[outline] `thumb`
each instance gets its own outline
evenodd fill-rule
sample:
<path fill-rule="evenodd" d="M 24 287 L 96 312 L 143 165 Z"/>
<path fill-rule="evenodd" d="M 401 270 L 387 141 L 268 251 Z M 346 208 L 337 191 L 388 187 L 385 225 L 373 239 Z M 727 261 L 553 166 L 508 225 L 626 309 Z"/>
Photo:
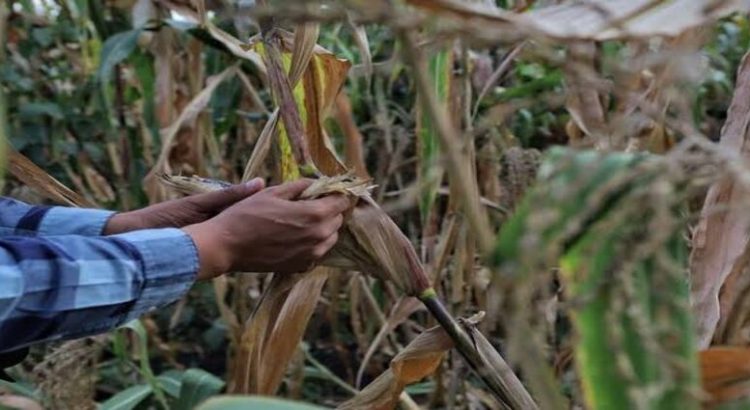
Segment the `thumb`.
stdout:
<path fill-rule="evenodd" d="M 265 181 L 261 178 L 255 178 L 245 183 L 235 184 L 224 189 L 199 195 L 193 197 L 194 201 L 206 210 L 214 210 L 219 211 L 262 190 L 265 186 Z"/>
<path fill-rule="evenodd" d="M 274 196 L 284 199 L 291 200 L 298 198 L 314 181 L 310 179 L 300 179 L 295 181 L 286 183 L 272 188 L 272 192 Z"/>

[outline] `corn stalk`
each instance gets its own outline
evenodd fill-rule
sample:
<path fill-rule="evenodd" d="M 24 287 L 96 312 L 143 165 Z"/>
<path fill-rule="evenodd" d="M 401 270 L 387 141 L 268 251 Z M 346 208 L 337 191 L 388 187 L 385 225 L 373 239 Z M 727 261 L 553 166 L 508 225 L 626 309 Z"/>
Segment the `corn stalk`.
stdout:
<path fill-rule="evenodd" d="M 560 266 L 560 275 L 569 298 L 570 313 L 577 335 L 575 354 L 587 404 L 593 409 L 698 409 L 698 373 L 686 267 L 687 247 L 681 236 L 681 192 L 684 188 L 684 171 L 673 168 L 669 162 L 644 155 L 616 154 L 602 155 L 591 152 L 577 154 L 558 149 L 550 152 L 541 170 L 541 181 L 519 207 L 514 217 L 506 223 L 499 237 L 496 265 L 507 275 L 512 274 L 520 280 L 528 281 L 555 266 Z M 526 373 L 539 372 L 538 363 L 544 356 L 538 348 L 529 360 L 521 363 Z M 529 344 L 528 340 L 518 340 L 514 343 Z M 540 209 L 545 203 L 554 208 Z"/>

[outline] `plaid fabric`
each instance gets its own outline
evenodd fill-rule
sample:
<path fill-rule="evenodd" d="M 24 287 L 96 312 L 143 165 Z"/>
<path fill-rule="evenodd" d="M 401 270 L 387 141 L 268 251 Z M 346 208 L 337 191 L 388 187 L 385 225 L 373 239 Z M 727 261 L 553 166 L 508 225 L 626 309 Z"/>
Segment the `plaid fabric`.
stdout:
<path fill-rule="evenodd" d="M 101 210 L 32 206 L 7 198 L 0 198 L 0 352 L 13 351 L 37 342 L 74 338 L 102 332 L 116 327 L 151 310 L 173 302 L 184 294 L 193 283 L 198 267 L 198 253 L 190 237 L 180 230 L 172 228 L 144 230 L 109 236 L 101 236 L 104 226 L 113 213 Z"/>

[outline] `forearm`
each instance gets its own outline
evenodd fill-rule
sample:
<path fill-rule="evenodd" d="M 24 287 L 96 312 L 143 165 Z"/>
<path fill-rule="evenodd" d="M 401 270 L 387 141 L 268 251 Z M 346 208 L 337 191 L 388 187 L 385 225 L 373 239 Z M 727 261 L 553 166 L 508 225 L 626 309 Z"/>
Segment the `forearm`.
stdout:
<path fill-rule="evenodd" d="M 15 349 L 37 342 L 73 338 L 107 331 L 150 310 L 173 302 L 187 291 L 195 279 L 198 266 L 198 254 L 190 237 L 176 228 L 140 231 L 107 237 L 86 237 L 74 235 L 30 238 L 26 237 L 0 237 L 0 347 L 0 352 Z"/>
<path fill-rule="evenodd" d="M 114 212 L 105 210 L 47 206 L 33 206 L 10 198 L 0 197 L 0 235 L 29 236 L 70 235 L 96 236 L 101 234 Z"/>

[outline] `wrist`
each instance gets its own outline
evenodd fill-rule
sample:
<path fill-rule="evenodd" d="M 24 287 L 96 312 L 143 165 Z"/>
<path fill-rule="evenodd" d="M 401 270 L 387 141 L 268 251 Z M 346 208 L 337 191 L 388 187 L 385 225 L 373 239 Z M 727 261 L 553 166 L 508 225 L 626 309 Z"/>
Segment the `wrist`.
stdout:
<path fill-rule="evenodd" d="M 107 222 L 103 230 L 103 235 L 111 235 L 123 233 L 141 229 L 145 229 L 141 219 L 136 212 L 129 212 L 115 213 Z"/>
<path fill-rule="evenodd" d="M 205 223 L 199 223 L 182 228 L 182 230 L 190 236 L 194 243 L 198 252 L 199 264 L 198 280 L 207 280 L 228 272 L 232 266 L 231 253 L 226 250 L 227 248 L 221 241 L 214 228 Z"/>

